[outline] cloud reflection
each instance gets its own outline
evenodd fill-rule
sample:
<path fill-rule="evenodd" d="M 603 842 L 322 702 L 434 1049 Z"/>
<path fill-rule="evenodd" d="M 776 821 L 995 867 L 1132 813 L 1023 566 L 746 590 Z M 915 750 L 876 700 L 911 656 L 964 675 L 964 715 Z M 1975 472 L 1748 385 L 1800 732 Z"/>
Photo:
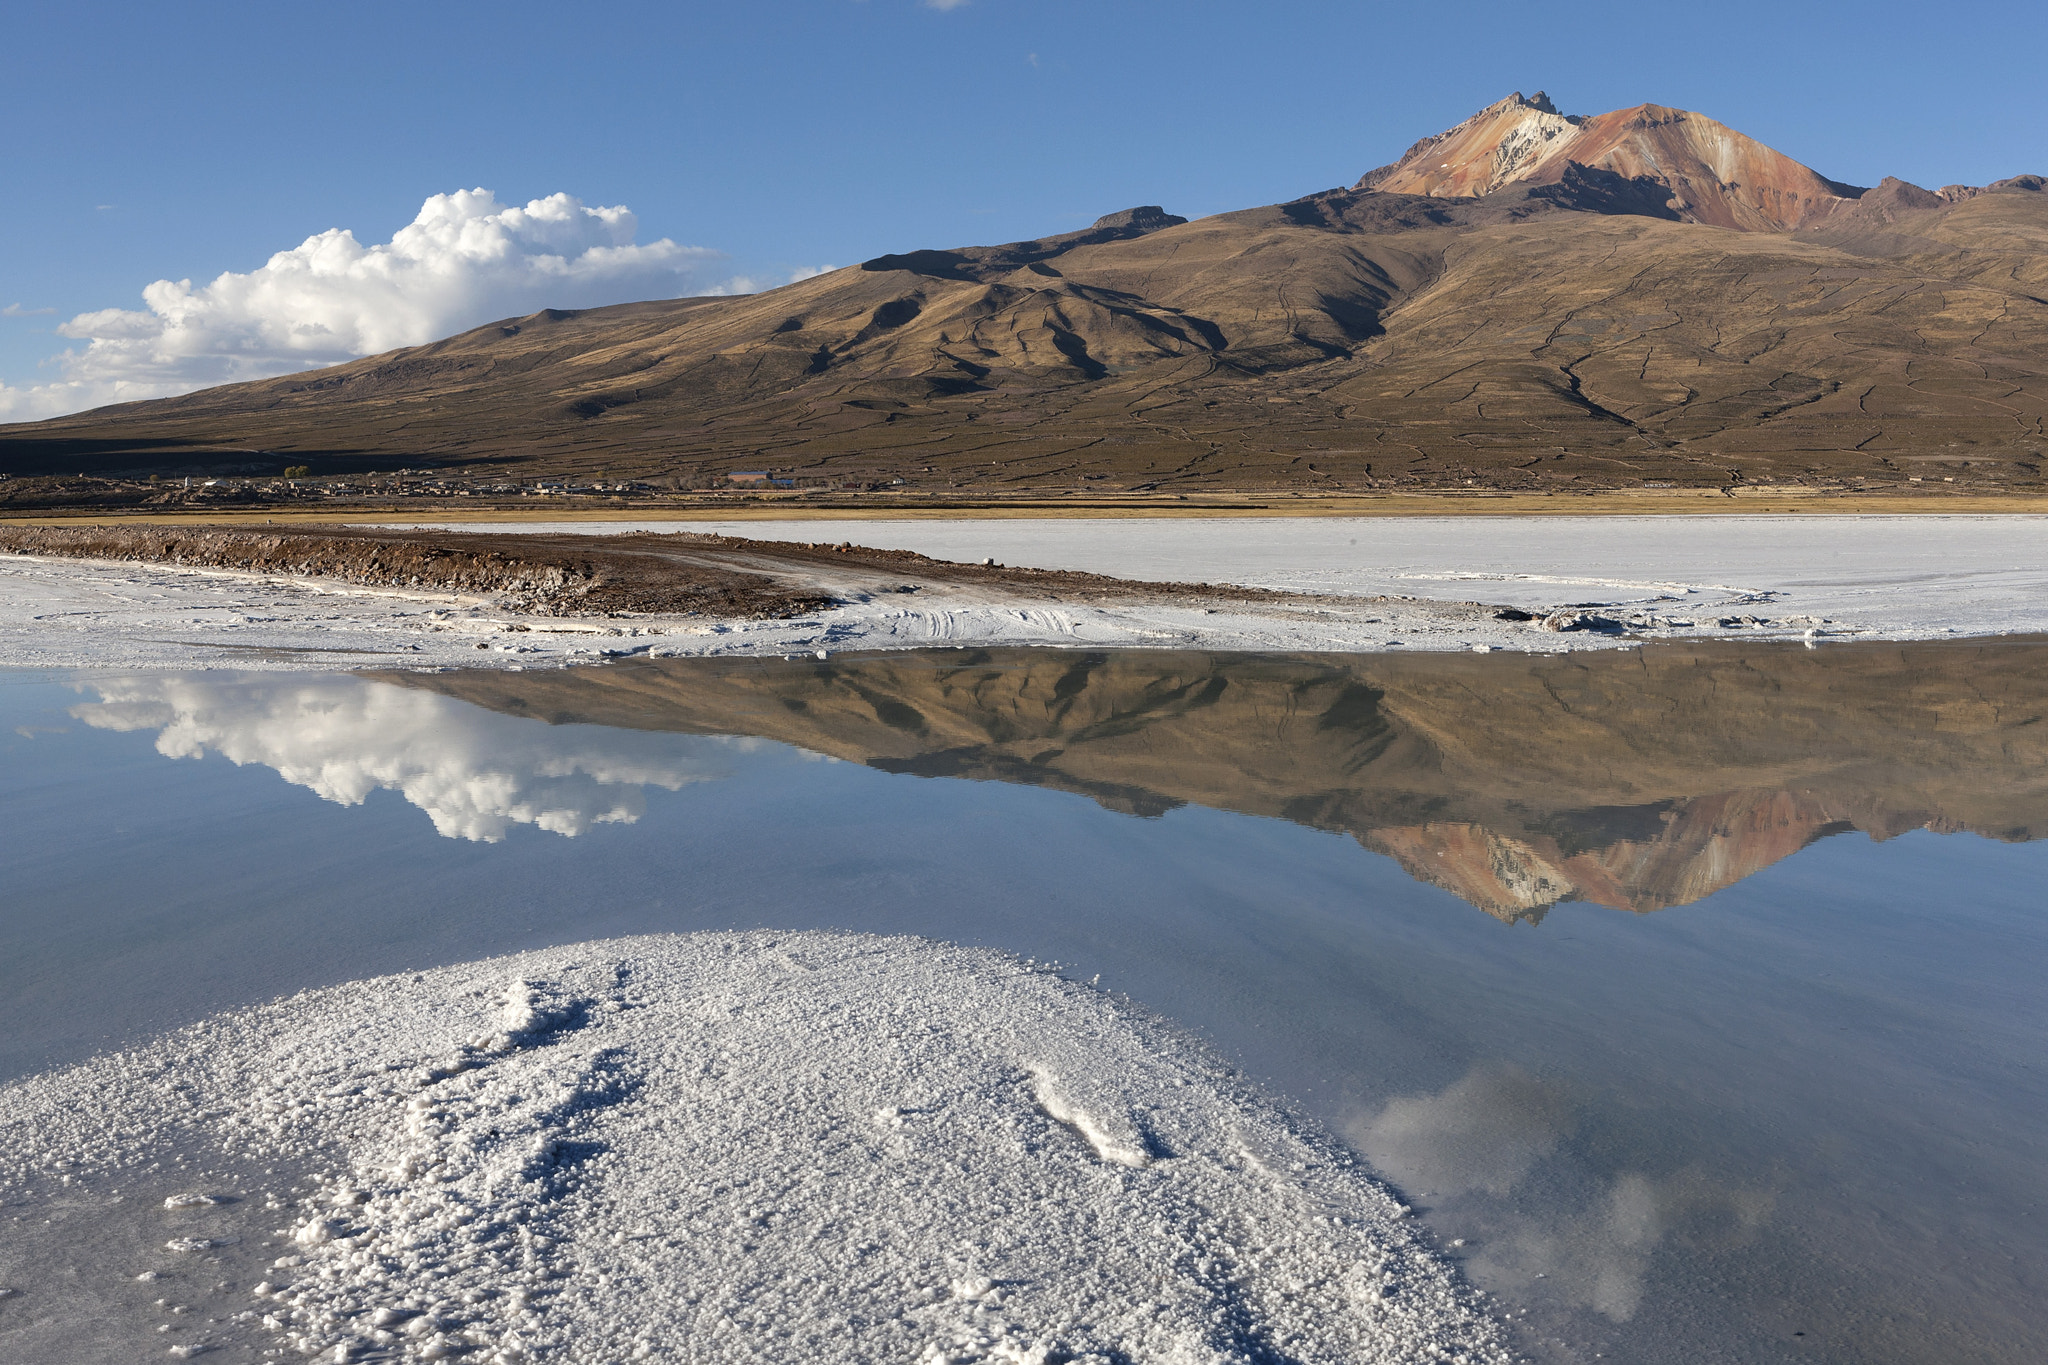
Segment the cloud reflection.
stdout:
<path fill-rule="evenodd" d="M 1375 1118 L 1353 1134 L 1362 1151 L 1378 1167 L 1412 1188 L 1445 1194 L 1477 1190 L 1505 1196 L 1577 1123 L 1571 1104 L 1559 1089 L 1511 1066 L 1480 1066 L 1439 1094 L 1392 1099 Z"/>
<path fill-rule="evenodd" d="M 620 731 L 591 726 L 561 726 L 490 712 L 429 692 L 352 677 L 294 678 L 188 675 L 126 679 L 92 684 L 102 700 L 74 708 L 72 715 L 92 727 L 115 731 L 159 730 L 156 748 L 165 756 L 198 758 L 215 751 L 238 765 L 254 763 L 273 768 L 287 780 L 342 805 L 360 805 L 374 790 L 393 790 L 427 813 L 442 836 L 497 843 L 516 825 L 529 825 L 572 838 L 601 823 L 635 823 L 645 812 L 645 788 L 669 789 L 726 776 L 716 751 L 750 742 Z"/>
<path fill-rule="evenodd" d="M 1594 1199 L 1575 1212 L 1519 1219 L 1474 1257 L 1469 1268 L 1476 1279 L 1493 1287 L 1528 1289 L 1546 1275 L 1553 1290 L 1569 1303 L 1594 1310 L 1617 1322 L 1632 1319 L 1642 1303 L 1656 1253 L 1668 1242 L 1711 1253 L 1745 1245 L 1767 1219 L 1775 1199 L 1768 1190 L 1724 1183 L 1696 1165 L 1660 1178 L 1629 1171 L 1612 1178 Z"/>
<path fill-rule="evenodd" d="M 1571 1141 L 1598 1120 L 1566 1087 L 1513 1067 L 1484 1063 L 1439 1093 L 1397 1098 L 1348 1130 L 1356 1148 L 1398 1185 L 1435 1203 L 1432 1222 L 1477 1244 L 1468 1254 L 1467 1271 L 1493 1292 L 1542 1293 L 1621 1322 L 1631 1319 L 1640 1308 L 1659 1248 L 1674 1244 L 1711 1252 L 1747 1244 L 1768 1217 L 1774 1200 L 1770 1190 L 1719 1179 L 1697 1163 L 1660 1175 L 1601 1168 L 1593 1152 L 1611 1144 Z"/>

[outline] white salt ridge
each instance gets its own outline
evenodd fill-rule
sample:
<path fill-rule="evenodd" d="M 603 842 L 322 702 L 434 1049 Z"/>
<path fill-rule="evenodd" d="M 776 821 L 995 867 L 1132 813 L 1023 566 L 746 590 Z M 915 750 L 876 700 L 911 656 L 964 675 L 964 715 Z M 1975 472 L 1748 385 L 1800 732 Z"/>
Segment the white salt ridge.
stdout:
<path fill-rule="evenodd" d="M 23 1198 L 30 1165 L 96 1176 L 147 1165 L 158 1133 L 193 1130 L 248 1160 L 328 1168 L 280 1234 L 275 1265 L 248 1296 L 245 1323 L 291 1351 L 331 1360 L 620 1361 L 1215 1362 L 1507 1361 L 1500 1330 L 1403 1216 L 1407 1211 L 1338 1146 L 1289 1122 L 1196 1045 L 1097 992 L 990 951 L 856 935 L 751 933 L 662 936 L 594 943 L 318 991 L 206 1022 L 150 1046 L 0 1089 L 0 1196 Z"/>

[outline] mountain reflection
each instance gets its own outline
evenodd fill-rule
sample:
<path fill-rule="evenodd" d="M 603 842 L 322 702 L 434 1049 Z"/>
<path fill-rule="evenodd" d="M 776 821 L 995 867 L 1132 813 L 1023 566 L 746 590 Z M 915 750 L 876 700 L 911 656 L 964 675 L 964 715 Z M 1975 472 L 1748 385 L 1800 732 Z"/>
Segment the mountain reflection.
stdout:
<path fill-rule="evenodd" d="M 1341 831 L 1504 921 L 1533 920 L 1566 899 L 1644 912 L 1697 900 L 1832 834 L 1856 829 L 1881 840 L 1919 827 L 2017 841 L 2041 837 L 2048 810 L 2048 649 L 2035 641 L 1827 646 L 1663 645 L 1562 655 L 1258 656 L 1180 652 L 924 651 L 831 659 L 651 659 L 563 672 L 407 674 L 388 679 L 513 716 L 642 730 L 760 736 L 893 772 L 1021 783 L 1081 793 L 1117 811 L 1150 816 L 1190 803 Z"/>
<path fill-rule="evenodd" d="M 377 789 L 393 790 L 427 813 L 442 836 L 496 843 L 520 823 L 572 837 L 599 823 L 631 823 L 643 815 L 645 787 L 670 789 L 723 775 L 705 741 L 673 737 L 668 744 L 649 744 L 645 736 L 594 728 L 567 729 L 534 724 L 426 692 L 351 677 L 291 678 L 202 674 L 135 678 L 93 684 L 102 701 L 74 708 L 75 717 L 96 728 L 119 731 L 158 730 L 157 750 L 171 757 L 197 757 L 215 751 L 237 764 L 260 763 L 331 801 L 356 806 Z"/>

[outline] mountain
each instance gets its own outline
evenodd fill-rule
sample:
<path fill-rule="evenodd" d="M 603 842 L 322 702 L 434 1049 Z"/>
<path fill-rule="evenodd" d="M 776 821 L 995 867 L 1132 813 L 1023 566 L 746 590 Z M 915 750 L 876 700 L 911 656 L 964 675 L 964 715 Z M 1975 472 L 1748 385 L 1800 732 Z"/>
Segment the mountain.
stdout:
<path fill-rule="evenodd" d="M 1150 818 L 1191 803 L 1343 833 L 1504 921 L 1533 920 L 1558 901 L 1583 900 L 1639 912 L 1694 902 L 1831 835 L 1857 830 L 1879 840 L 1923 828 L 2017 841 L 2048 836 L 2048 646 L 2007 642 L 1745 646 L 1721 642 L 1554 655 L 1268 656 L 1011 650 L 838 656 L 826 662 L 710 658 L 633 661 L 595 670 L 386 674 L 387 681 L 453 696 L 509 715 L 650 730 L 757 735 L 894 773 L 1039 786 L 1082 794 L 1113 810 Z"/>
<path fill-rule="evenodd" d="M 1109 215 L 1085 230 L 1004 245 L 903 251 L 762 294 L 541 313 L 346 365 L 0 430 L 0 471 L 27 473 L 309 464 L 316 474 L 427 463 L 470 477 L 628 475 L 706 487 L 739 468 L 810 482 L 984 495 L 1085 490 L 1338 492 L 1432 487 L 1567 492 L 1646 485 L 2040 490 L 2048 421 L 2048 196 L 2038 175 L 1931 191 L 1891 179 L 1869 190 L 1838 183 L 1704 116 L 1650 104 L 1590 117 L 1564 115 L 1542 94 L 1509 97 L 1346 187 L 1190 222 L 1152 206 Z"/>
<path fill-rule="evenodd" d="M 1645 210 L 1680 220 L 1744 231 L 1789 232 L 1823 223 L 1860 198 L 1865 190 L 1831 181 L 1790 158 L 1701 114 L 1648 104 L 1590 117 L 1561 115 L 1543 91 L 1528 99 L 1517 92 L 1447 131 L 1417 143 L 1399 161 L 1364 175 L 1357 188 L 1443 198 L 1488 196 L 1512 185 L 1560 186 L 1589 171 L 1655 188 L 1662 202 Z"/>

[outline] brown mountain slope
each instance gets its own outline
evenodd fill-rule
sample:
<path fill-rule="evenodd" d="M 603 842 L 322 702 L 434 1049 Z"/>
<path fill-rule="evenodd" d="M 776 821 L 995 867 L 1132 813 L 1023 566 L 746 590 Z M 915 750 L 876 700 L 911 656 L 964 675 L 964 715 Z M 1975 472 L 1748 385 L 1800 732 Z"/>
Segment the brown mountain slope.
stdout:
<path fill-rule="evenodd" d="M 1529 918 L 1565 898 L 1642 911 L 1693 902 L 1826 836 L 1854 829 L 1880 839 L 1923 827 L 2022 841 L 2048 836 L 2048 646 L 1975 642 L 1804 648 L 1663 645 L 1558 656 L 1486 655 L 1290 657 L 1015 650 L 843 656 L 824 662 L 742 659 L 659 660 L 547 673 L 399 673 L 388 678 L 517 715 L 657 730 L 755 734 L 894 772 L 1044 786 L 1084 794 L 1113 809 L 1154 816 L 1189 802 L 1343 832 L 1502 919 Z"/>
<path fill-rule="evenodd" d="M 1516 96 L 1350 189 L 1186 223 L 1152 208 L 1113 215 L 1086 232 L 999 247 L 909 251 L 748 298 L 680 300 L 533 316 L 343 366 L 0 430 L 0 468 L 16 473 L 185 466 L 249 455 L 324 469 L 433 462 L 488 473 L 668 476 L 689 486 L 757 467 L 790 477 L 989 493 L 1074 488 L 1337 491 L 1432 486 L 1575 491 L 1656 482 L 1714 487 L 1767 481 L 1870 488 L 1949 478 L 1980 489 L 2037 487 L 2048 424 L 2048 196 L 2037 177 L 1935 193 L 1891 182 L 1867 193 L 1836 185 L 1702 117 L 1650 106 L 1574 122 Z M 1455 176 L 1434 181 L 1423 163 L 1456 147 Z"/>

